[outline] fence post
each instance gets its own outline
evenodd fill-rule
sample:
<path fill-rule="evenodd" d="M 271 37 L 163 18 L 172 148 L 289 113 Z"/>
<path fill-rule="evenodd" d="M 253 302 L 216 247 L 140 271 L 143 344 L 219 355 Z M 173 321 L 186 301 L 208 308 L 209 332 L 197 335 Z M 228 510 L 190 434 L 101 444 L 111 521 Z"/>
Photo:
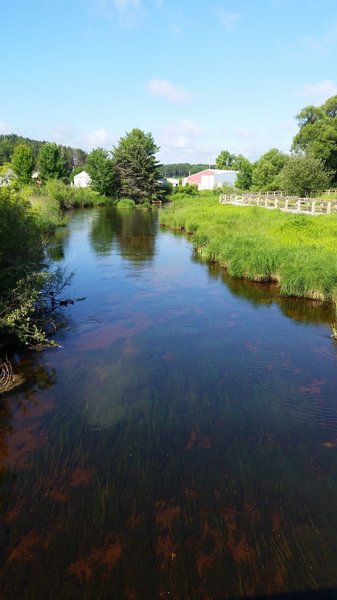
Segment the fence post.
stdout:
<path fill-rule="evenodd" d="M 331 212 L 331 204 L 330 200 L 327 204 L 327 214 L 330 214 Z"/>
<path fill-rule="evenodd" d="M 301 206 L 301 202 L 299 199 L 296 204 L 297 206 L 297 210 L 299 213 Z"/>
<path fill-rule="evenodd" d="M 311 213 L 313 214 L 315 213 L 315 209 L 316 203 L 315 201 L 312 201 L 311 206 Z"/>

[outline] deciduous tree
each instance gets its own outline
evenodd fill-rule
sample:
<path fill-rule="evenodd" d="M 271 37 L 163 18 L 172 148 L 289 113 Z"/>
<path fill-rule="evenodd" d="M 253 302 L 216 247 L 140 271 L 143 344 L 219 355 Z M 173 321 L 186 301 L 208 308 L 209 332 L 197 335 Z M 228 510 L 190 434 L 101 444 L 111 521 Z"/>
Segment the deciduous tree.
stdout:
<path fill-rule="evenodd" d="M 288 156 L 284 153 L 275 148 L 273 148 L 260 157 L 260 159 L 253 165 L 252 180 L 252 184 L 251 189 L 254 191 L 270 191 L 279 189 L 279 184 L 277 178 L 278 175 L 286 163 Z"/>
<path fill-rule="evenodd" d="M 235 154 L 230 153 L 228 150 L 222 150 L 216 159 L 216 168 L 219 169 L 232 169 L 236 158 Z"/>
<path fill-rule="evenodd" d="M 15 147 L 12 159 L 12 167 L 14 172 L 17 176 L 20 183 L 27 184 L 31 182 L 31 178 L 34 167 L 35 161 L 31 148 L 24 144 L 19 144 Z"/>
<path fill-rule="evenodd" d="M 111 153 L 102 148 L 96 148 L 87 157 L 86 167 L 92 179 L 92 188 L 101 194 L 112 197 L 116 195 L 119 189 L 119 178 L 116 167 L 111 157 Z"/>
<path fill-rule="evenodd" d="M 312 156 L 290 156 L 279 175 L 279 180 L 281 188 L 288 193 L 302 197 L 309 196 L 316 192 L 320 192 L 329 187 L 331 180 L 331 174 L 326 169 L 323 161 Z"/>
<path fill-rule="evenodd" d="M 40 149 L 38 161 L 41 180 L 45 182 L 51 179 L 60 179 L 66 175 L 65 161 L 63 156 L 61 147 L 54 143 L 47 143 L 42 145 Z"/>
<path fill-rule="evenodd" d="M 293 140 L 292 149 L 296 152 L 300 151 L 313 156 L 323 161 L 326 168 L 332 172 L 333 183 L 337 185 L 337 95 L 330 98 L 320 107 L 308 106 L 301 110 L 297 117 L 300 128 Z"/>

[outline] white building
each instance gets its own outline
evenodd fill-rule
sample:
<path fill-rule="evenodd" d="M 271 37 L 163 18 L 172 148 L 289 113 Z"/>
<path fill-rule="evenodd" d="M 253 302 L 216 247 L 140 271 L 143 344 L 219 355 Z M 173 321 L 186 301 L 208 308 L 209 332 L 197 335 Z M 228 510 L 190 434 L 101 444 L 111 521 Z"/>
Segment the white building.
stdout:
<path fill-rule="evenodd" d="M 231 170 L 207 169 L 204 170 L 189 176 L 182 179 L 182 185 L 191 184 L 196 184 L 199 190 L 205 190 L 212 189 L 216 187 L 220 187 L 225 184 L 232 186 L 234 186 L 235 182 L 238 172 Z"/>
<path fill-rule="evenodd" d="M 91 177 L 90 176 L 86 171 L 83 171 L 78 174 L 74 176 L 74 180 L 73 185 L 75 187 L 87 187 L 91 185 L 92 181 Z"/>
<path fill-rule="evenodd" d="M 175 178 L 168 177 L 167 180 L 170 184 L 172 184 L 173 187 L 177 187 L 179 184 L 179 179 Z"/>

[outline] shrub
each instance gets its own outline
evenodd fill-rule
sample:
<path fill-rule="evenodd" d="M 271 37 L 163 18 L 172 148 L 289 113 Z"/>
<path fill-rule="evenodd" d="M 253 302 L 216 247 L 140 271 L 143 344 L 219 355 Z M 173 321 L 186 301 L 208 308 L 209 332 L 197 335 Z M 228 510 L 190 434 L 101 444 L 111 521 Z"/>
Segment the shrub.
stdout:
<path fill-rule="evenodd" d="M 119 200 L 117 204 L 118 209 L 119 208 L 126 209 L 134 208 L 135 206 L 135 201 L 129 198 L 124 198 L 120 200 Z"/>

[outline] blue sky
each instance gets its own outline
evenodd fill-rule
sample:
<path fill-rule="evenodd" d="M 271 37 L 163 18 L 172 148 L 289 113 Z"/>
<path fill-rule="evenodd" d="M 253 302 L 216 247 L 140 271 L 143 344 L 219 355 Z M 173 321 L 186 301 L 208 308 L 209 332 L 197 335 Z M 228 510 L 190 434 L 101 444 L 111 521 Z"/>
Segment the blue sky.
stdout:
<path fill-rule="evenodd" d="M 272 147 L 288 151 L 297 128 L 295 116 L 301 108 L 309 104 L 318 105 L 337 92 L 337 0 L 137 0 L 10 0 L 1 9 L 0 66 L 0 133 L 14 132 L 29 137 L 90 149 L 99 145 L 110 149 L 122 135 L 136 127 L 152 133 L 161 149 L 158 156 L 162 162 L 213 162 L 221 149 L 243 154 L 253 160 Z"/>

